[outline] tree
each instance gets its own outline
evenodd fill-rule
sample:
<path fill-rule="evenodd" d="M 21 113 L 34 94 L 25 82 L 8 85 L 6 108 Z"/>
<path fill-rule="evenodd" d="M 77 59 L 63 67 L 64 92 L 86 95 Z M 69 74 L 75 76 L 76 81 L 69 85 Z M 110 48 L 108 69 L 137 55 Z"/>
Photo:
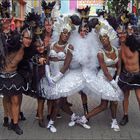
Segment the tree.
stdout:
<path fill-rule="evenodd" d="M 125 10 L 127 10 L 128 2 L 129 4 L 130 0 L 108 0 L 108 3 L 107 3 L 109 11 L 116 17 L 117 17 Z"/>

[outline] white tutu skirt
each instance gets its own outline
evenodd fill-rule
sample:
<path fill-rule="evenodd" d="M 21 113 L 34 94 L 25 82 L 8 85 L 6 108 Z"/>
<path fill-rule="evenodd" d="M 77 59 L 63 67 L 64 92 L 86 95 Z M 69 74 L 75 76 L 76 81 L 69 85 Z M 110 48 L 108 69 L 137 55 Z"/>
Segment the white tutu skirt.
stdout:
<path fill-rule="evenodd" d="M 78 69 L 72 69 L 67 72 L 54 86 L 50 86 L 48 83 L 47 78 L 45 77 L 41 79 L 40 87 L 42 92 L 42 96 L 47 99 L 57 99 L 62 97 L 66 97 L 76 93 L 83 89 L 84 87 L 84 79 L 82 75 L 81 69 L 80 68 Z"/>
<path fill-rule="evenodd" d="M 110 83 L 106 78 L 104 75 L 103 71 L 101 69 L 96 76 L 95 72 L 90 74 L 89 72 L 85 74 L 86 76 L 86 85 L 84 89 L 83 90 L 86 94 L 91 96 L 95 99 L 96 99 L 98 95 L 98 99 L 99 98 L 111 101 L 122 101 L 124 97 L 123 94 L 123 93 L 119 87 L 119 85 L 117 90 L 113 88 L 113 87 Z M 112 76 L 114 76 L 116 69 L 112 68 L 108 68 L 108 69 Z"/>

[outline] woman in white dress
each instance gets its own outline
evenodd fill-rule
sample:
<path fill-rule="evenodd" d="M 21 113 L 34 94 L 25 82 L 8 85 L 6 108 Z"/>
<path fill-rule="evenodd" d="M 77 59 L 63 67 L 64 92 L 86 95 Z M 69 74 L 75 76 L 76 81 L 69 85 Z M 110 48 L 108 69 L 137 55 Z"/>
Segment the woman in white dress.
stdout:
<path fill-rule="evenodd" d="M 87 97 L 85 93 L 86 92 L 85 87 L 87 87 L 88 79 L 87 74 L 89 77 L 93 75 L 93 73 L 97 73 L 98 61 L 96 56 L 99 49 L 101 47 L 98 41 L 97 39 L 96 41 L 97 35 L 94 31 L 93 29 L 91 32 L 91 28 L 87 25 L 89 24 L 85 23 L 79 26 L 78 31 L 76 29 L 71 36 L 70 40 L 69 41 L 74 47 L 73 55 L 73 59 L 78 63 L 80 64 L 81 71 L 81 75 L 83 82 L 83 88 L 78 92 L 82 95 L 81 96 L 84 112 L 84 114 L 87 114 L 88 112 L 88 104 Z M 75 41 L 76 40 L 78 41 Z"/>
<path fill-rule="evenodd" d="M 41 83 L 40 86 L 42 93 L 42 97 L 43 97 L 49 100 L 50 103 L 48 108 L 53 111 L 52 112 L 50 115 L 50 120 L 47 126 L 48 129 L 52 132 L 56 132 L 57 130 L 54 126 L 54 122 L 57 114 L 59 110 L 61 97 L 67 97 L 67 91 L 75 84 L 73 83 L 66 83 L 68 82 L 64 80 L 64 83 L 63 80 L 67 74 L 68 75 L 68 79 L 71 79 L 71 75 L 70 77 L 68 74 L 70 63 L 72 59 L 73 46 L 67 43 L 70 35 L 71 28 L 67 21 L 60 26 L 60 23 L 62 23 L 62 19 L 61 22 L 59 20 L 59 28 L 58 26 L 56 30 L 60 29 L 59 30 L 58 33 L 60 34 L 58 42 L 54 42 L 50 47 L 49 58 L 48 64 L 45 67 L 46 75 L 45 77 L 41 79 Z M 63 109 L 70 115 L 71 115 L 71 120 L 74 120 L 78 117 L 67 107 L 69 106 L 65 106 Z M 69 85 L 69 86 L 65 88 L 65 85 Z M 79 79 L 76 80 L 79 82 Z M 73 77 L 72 77 L 73 79 L 75 78 Z"/>
<path fill-rule="evenodd" d="M 90 89 L 91 92 L 89 92 L 91 96 L 95 97 L 95 93 L 101 97 L 101 104 L 92 110 L 86 115 L 81 117 L 77 122 L 78 123 L 82 125 L 82 126 L 87 123 L 87 119 L 88 119 L 94 116 L 103 111 L 107 108 L 107 107 L 109 100 L 111 104 L 110 106 L 112 119 L 111 128 L 113 128 L 115 132 L 120 130 L 116 119 L 117 105 L 117 101 L 119 101 L 123 100 L 123 96 L 122 92 L 118 86 L 116 81 L 114 79 L 115 74 L 117 73 L 118 76 L 119 72 L 119 54 L 118 50 L 114 47 L 111 46 L 108 35 L 107 34 L 107 30 L 103 30 L 103 28 L 100 32 L 100 39 L 103 45 L 103 49 L 100 50 L 97 56 L 99 61 L 100 69 L 96 77 L 94 74 L 93 76 L 89 77 L 88 90 Z M 93 92 L 94 90 L 94 93 L 91 93 Z M 118 77 L 117 75 L 116 77 Z M 116 79 L 117 81 L 117 78 Z M 100 86 L 101 85 L 103 86 Z"/>

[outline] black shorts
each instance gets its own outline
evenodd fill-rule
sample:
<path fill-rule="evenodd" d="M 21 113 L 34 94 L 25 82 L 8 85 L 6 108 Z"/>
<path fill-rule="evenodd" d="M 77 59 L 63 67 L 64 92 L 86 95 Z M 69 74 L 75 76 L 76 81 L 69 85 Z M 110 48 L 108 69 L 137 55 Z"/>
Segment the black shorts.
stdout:
<path fill-rule="evenodd" d="M 124 91 L 126 90 L 130 90 L 140 88 L 140 72 L 135 73 L 131 73 L 124 70 L 123 70 L 120 75 L 119 78 L 118 84 L 120 88 Z"/>

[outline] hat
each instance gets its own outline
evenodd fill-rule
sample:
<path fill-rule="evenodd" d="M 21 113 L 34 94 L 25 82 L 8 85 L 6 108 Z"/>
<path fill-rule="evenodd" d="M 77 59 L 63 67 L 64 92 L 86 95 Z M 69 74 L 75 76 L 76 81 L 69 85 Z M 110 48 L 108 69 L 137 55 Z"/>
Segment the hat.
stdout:
<path fill-rule="evenodd" d="M 60 16 L 57 21 L 57 22 L 54 23 L 54 31 L 55 31 L 60 35 L 63 31 L 64 29 L 68 30 L 69 33 L 72 29 L 70 23 L 71 21 L 69 17 L 67 16 L 62 18 Z"/>
<path fill-rule="evenodd" d="M 54 5 L 55 7 L 56 1 L 51 2 L 47 2 L 44 0 L 42 0 L 42 1 L 41 5 L 46 17 L 48 18 L 51 17 L 51 13 L 53 9 Z"/>
<path fill-rule="evenodd" d="M 83 19 L 85 19 L 89 18 L 90 8 L 91 7 L 87 6 L 86 7 L 81 9 L 77 9 L 77 12 L 81 15 L 79 16 Z"/>
<path fill-rule="evenodd" d="M 41 18 L 39 14 L 34 12 L 30 12 L 26 15 L 25 20 L 24 22 L 30 27 L 34 27 L 38 25 L 40 21 Z"/>
<path fill-rule="evenodd" d="M 41 20 L 40 21 L 41 17 L 38 13 L 33 12 L 29 12 L 26 16 L 25 19 L 24 23 L 25 21 L 25 28 L 29 28 L 31 31 L 33 35 L 33 39 L 35 36 L 40 36 L 42 33 Z"/>

